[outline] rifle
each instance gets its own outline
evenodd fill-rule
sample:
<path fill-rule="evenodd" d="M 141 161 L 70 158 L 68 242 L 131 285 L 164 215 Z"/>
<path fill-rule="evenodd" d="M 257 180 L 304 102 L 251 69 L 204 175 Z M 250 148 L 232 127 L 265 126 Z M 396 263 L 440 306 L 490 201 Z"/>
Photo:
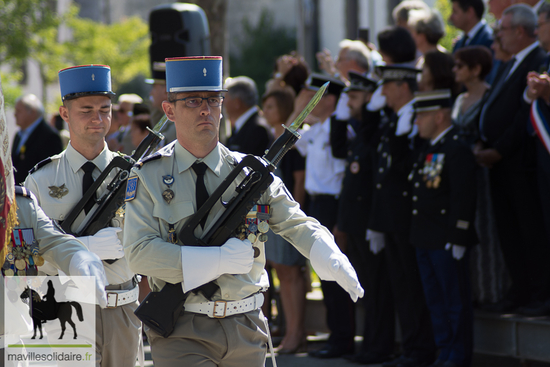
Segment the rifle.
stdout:
<path fill-rule="evenodd" d="M 163 116 L 152 130 L 148 126 L 149 134 L 142 141 L 131 156 L 118 156 L 114 158 L 86 192 L 78 203 L 73 208 L 61 224 L 61 228 L 67 233 L 74 235 L 76 237 L 93 235 L 103 228 L 108 227 L 111 221 L 116 214 L 117 210 L 123 206 L 127 180 L 131 169 L 136 162 L 142 157 L 150 154 L 164 137 L 160 132 L 161 129 L 168 120 L 166 116 Z M 93 202 L 99 205 L 96 211 L 85 219 L 85 222 L 77 232 L 72 232 L 71 228 L 74 222 L 89 202 Z M 98 199 L 95 198 L 97 189 L 103 184 L 110 172 L 117 168 L 119 169 L 116 175 L 107 186 L 107 191 Z"/>
<path fill-rule="evenodd" d="M 314 108 L 323 96 L 329 84 L 327 81 L 317 92 L 305 108 L 289 127 L 284 126 L 285 132 L 275 141 L 262 158 L 250 155 L 244 157 L 239 164 L 235 167 L 191 218 L 185 223 L 179 234 L 182 243 L 188 246 L 222 246 L 230 237 L 234 237 L 237 229 L 244 221 L 247 214 L 274 180 L 273 173 L 281 159 L 293 146 L 300 136 L 297 130 L 305 119 Z M 134 313 L 142 322 L 163 337 L 168 337 L 172 332 L 179 316 L 184 310 L 183 304 L 191 292 L 201 292 L 207 299 L 211 298 L 218 288 L 217 284 L 213 281 L 189 292 L 183 293 L 182 283 L 172 284 L 167 282 L 161 291 L 149 293 Z M 219 199 L 225 209 L 220 217 L 200 239 L 194 235 L 195 229 L 208 214 Z M 221 201 L 222 195 L 233 183 L 242 172 L 247 176 L 238 184 L 232 197 L 228 202 Z"/>

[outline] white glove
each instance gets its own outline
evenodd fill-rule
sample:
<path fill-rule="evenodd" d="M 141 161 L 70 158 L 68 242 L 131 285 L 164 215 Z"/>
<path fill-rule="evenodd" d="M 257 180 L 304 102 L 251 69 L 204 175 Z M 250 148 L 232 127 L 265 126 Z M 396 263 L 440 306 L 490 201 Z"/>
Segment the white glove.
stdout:
<path fill-rule="evenodd" d="M 452 245 L 449 243 L 447 243 L 445 249 L 448 250 L 452 248 L 452 254 L 453 258 L 457 260 L 461 260 L 463 257 L 466 251 L 466 247 L 458 245 Z"/>
<path fill-rule="evenodd" d="M 118 227 L 108 227 L 102 229 L 92 236 L 88 236 L 78 237 L 78 239 L 92 252 L 98 255 L 101 260 L 118 259 L 124 256 L 123 246 L 117 234 L 123 230 Z"/>
<path fill-rule="evenodd" d="M 220 247 L 198 246 L 182 246 L 181 251 L 183 280 L 182 285 L 184 292 L 187 292 L 218 278 L 223 274 L 244 274 L 249 273 L 252 268 L 254 261 L 254 253 L 251 242 L 246 239 L 244 241 L 236 238 L 230 238 L 225 244 Z"/>
<path fill-rule="evenodd" d="M 376 255 L 377 254 L 384 249 L 385 245 L 385 237 L 384 233 L 375 231 L 368 229 L 367 228 L 366 237 L 366 241 L 370 241 L 369 246 L 371 252 Z"/>
<path fill-rule="evenodd" d="M 310 260 L 313 268 L 321 280 L 335 280 L 343 289 L 347 291 L 354 302 L 364 295 L 364 291 L 359 282 L 355 271 L 348 259 L 340 250 L 332 238 L 328 236 L 320 236 L 314 243 L 310 251 Z"/>
<path fill-rule="evenodd" d="M 95 288 L 96 300 L 100 307 L 105 308 L 107 304 L 107 299 L 105 289 L 106 282 L 107 282 L 103 265 L 101 261 L 97 255 L 89 251 L 77 251 L 73 256 L 70 262 L 69 269 L 70 276 L 84 276 L 86 277 L 91 276 L 95 278 Z"/>

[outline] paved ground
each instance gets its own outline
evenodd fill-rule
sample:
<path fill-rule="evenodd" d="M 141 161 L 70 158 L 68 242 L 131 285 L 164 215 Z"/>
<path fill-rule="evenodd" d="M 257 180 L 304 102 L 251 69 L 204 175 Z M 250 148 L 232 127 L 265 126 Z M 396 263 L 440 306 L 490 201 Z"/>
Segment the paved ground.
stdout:
<path fill-rule="evenodd" d="M 324 360 L 309 357 L 306 352 L 301 354 L 276 356 L 276 363 L 278 367 L 341 367 L 362 366 L 357 364 L 350 362 L 342 358 Z M 519 360 L 511 357 L 499 357 L 476 354 L 474 357 L 474 362 L 472 367 L 550 367 L 550 363 L 534 362 L 529 361 L 523 363 Z M 308 342 L 308 351 L 319 349 L 324 345 L 323 341 L 312 341 Z M 150 353 L 150 348 L 147 344 L 145 348 L 146 354 L 146 366 L 153 366 Z M 271 358 L 268 357 L 265 367 L 274 367 Z M 381 367 L 381 365 L 371 365 L 371 367 Z M 242 366 L 245 367 L 254 367 L 252 366 Z"/>

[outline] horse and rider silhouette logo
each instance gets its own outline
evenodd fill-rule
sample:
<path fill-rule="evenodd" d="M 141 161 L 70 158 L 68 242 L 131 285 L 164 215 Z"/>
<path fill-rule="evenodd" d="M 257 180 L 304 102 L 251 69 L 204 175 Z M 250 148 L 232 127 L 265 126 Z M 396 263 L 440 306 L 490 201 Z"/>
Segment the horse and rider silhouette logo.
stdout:
<path fill-rule="evenodd" d="M 43 339 L 42 328 L 42 323 L 51 320 L 59 319 L 61 327 L 61 334 L 58 339 L 63 339 L 66 328 L 65 324 L 68 323 L 72 327 L 74 334 L 73 339 L 77 339 L 76 324 L 71 320 L 72 312 L 72 307 L 74 307 L 80 322 L 84 321 L 84 319 L 81 305 L 77 302 L 72 301 L 68 302 L 57 302 L 54 296 L 55 290 L 52 281 L 48 279 L 48 287 L 46 295 L 43 297 L 36 291 L 27 286 L 20 296 L 21 300 L 29 306 L 29 313 L 33 321 L 33 325 L 34 333 L 31 339 L 36 339 L 37 329 L 40 331 L 40 339 Z"/>

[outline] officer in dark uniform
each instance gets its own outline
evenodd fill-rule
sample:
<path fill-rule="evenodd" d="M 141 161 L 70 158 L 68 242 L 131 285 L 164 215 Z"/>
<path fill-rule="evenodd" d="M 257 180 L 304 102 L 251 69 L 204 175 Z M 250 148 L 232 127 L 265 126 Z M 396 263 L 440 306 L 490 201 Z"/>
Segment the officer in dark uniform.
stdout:
<path fill-rule="evenodd" d="M 416 249 L 418 264 L 427 304 L 430 311 L 436 345 L 441 351 L 437 360 L 432 366 L 457 367 L 471 367 L 473 347 L 473 311 L 469 281 L 467 248 L 478 243 L 474 223 L 476 207 L 476 162 L 470 148 L 459 139 L 451 120 L 451 90 L 438 90 L 415 94 L 416 123 L 420 137 L 430 140 L 414 165 L 409 177 L 412 184 L 412 212 L 410 241 Z"/>
<path fill-rule="evenodd" d="M 344 89 L 348 96 L 348 105 L 351 117 L 349 121 L 331 120 L 330 138 L 333 157 L 346 159 L 346 166 L 339 203 L 337 223 L 339 230 L 347 235 L 347 253 L 358 274 L 367 296 L 363 300 L 364 313 L 363 342 L 356 354 L 344 357 L 355 362 L 367 364 L 386 362 L 393 351 L 395 336 L 393 300 L 384 255 L 376 255 L 371 252 L 366 237 L 369 210 L 372 200 L 372 165 L 378 141 L 378 127 L 381 116 L 380 111 L 371 112 L 366 109 L 366 105 L 370 100 L 373 92 L 376 88 L 376 81 L 361 74 L 349 71 L 350 86 Z M 353 129 L 353 139 L 348 138 L 348 129 Z"/>
<path fill-rule="evenodd" d="M 392 65 L 379 68 L 382 74 L 382 93 L 386 98 L 386 105 L 393 110 L 393 114 L 381 126 L 381 136 L 378 143 L 374 166 L 374 190 L 367 234 L 371 251 L 376 253 L 385 247 L 385 253 L 392 290 L 401 328 L 403 354 L 395 360 L 384 363 L 384 366 L 409 367 L 424 367 L 433 362 L 435 355 L 435 347 L 429 313 L 424 298 L 422 286 L 417 266 L 415 250 L 409 242 L 410 224 L 410 201 L 408 176 L 414 160 L 414 147 L 421 142 L 413 130 L 414 112 L 412 105 L 414 94 L 417 88 L 416 79 L 419 70 L 412 67 L 400 65 Z"/>

